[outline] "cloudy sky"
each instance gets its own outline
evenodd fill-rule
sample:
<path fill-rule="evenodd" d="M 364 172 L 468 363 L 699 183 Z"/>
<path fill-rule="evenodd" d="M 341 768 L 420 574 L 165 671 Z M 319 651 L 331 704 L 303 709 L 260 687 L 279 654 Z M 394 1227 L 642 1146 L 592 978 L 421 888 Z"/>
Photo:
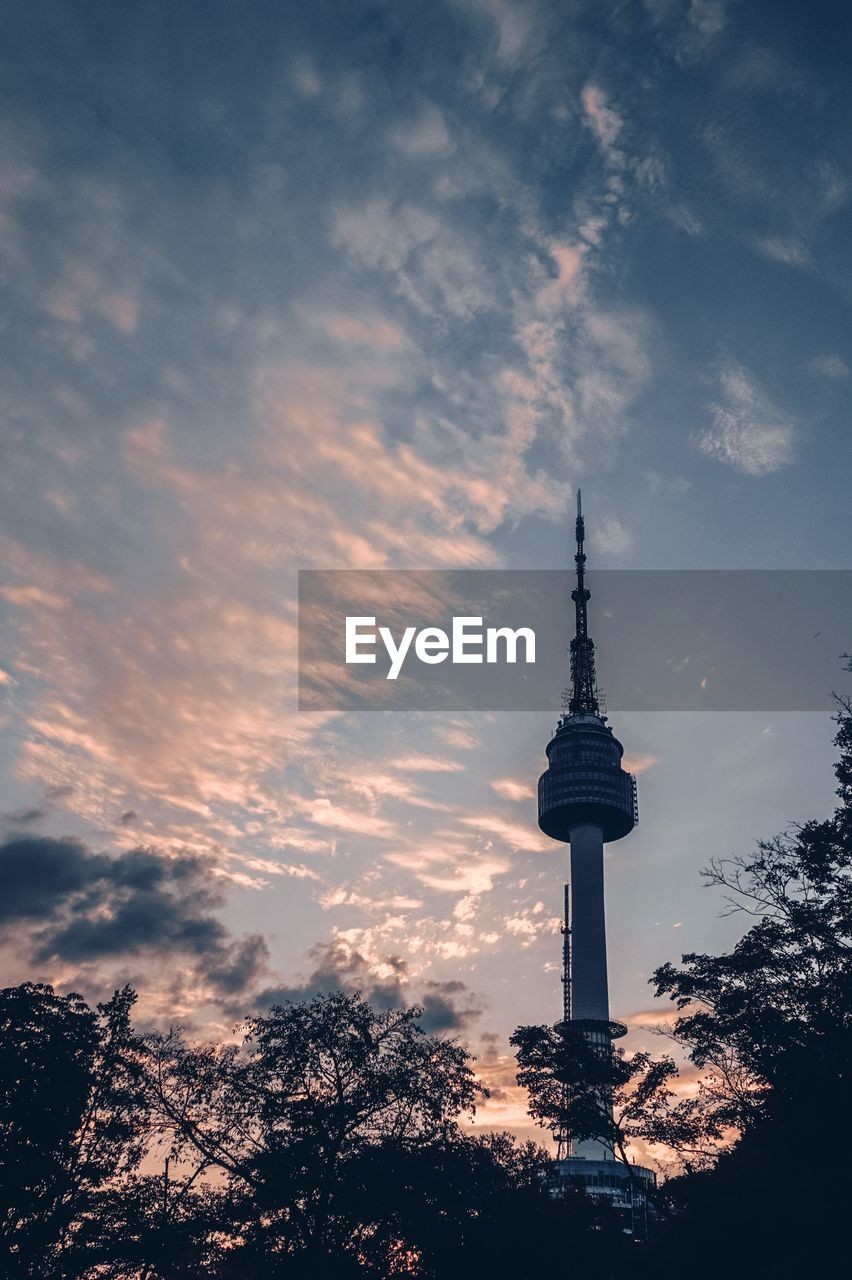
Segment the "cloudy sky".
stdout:
<path fill-rule="evenodd" d="M 498 1086 L 509 1078 L 506 1037 L 517 1023 L 558 1017 L 559 920 L 565 855 L 537 833 L 533 796 L 552 716 L 296 713 L 295 583 L 298 567 L 565 567 L 576 484 L 586 493 L 591 568 L 850 568 L 851 194 L 847 13 L 837 5 L 701 0 L 369 0 L 6 5 L 0 101 L 0 253 L 3 277 L 0 724 L 4 982 L 36 978 L 98 998 L 124 979 L 140 984 L 142 1016 L 227 1034 L 239 1013 L 273 996 L 340 985 L 424 1003 L 428 1025 L 464 1034 Z M 832 805 L 829 697 L 824 714 L 618 714 L 614 725 L 640 778 L 641 827 L 607 858 L 612 1007 L 647 1042 L 650 969 L 686 949 L 725 946 L 740 928 L 699 885 L 702 864 Z M 485 1113 L 494 1122 L 521 1123 L 517 1098 L 506 1088 Z"/>

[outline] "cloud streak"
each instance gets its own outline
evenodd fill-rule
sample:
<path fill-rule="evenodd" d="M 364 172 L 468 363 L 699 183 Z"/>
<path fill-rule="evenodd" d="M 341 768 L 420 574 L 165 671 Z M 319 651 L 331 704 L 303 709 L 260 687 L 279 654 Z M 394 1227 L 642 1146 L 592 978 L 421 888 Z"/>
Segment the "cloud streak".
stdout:
<path fill-rule="evenodd" d="M 750 372 L 736 361 L 728 361 L 723 367 L 719 378 L 720 400 L 710 406 L 712 425 L 697 437 L 698 448 L 709 457 L 720 461 L 749 476 L 757 477 L 772 474 L 793 462 L 795 443 L 795 426 L 792 420 L 775 406 Z"/>

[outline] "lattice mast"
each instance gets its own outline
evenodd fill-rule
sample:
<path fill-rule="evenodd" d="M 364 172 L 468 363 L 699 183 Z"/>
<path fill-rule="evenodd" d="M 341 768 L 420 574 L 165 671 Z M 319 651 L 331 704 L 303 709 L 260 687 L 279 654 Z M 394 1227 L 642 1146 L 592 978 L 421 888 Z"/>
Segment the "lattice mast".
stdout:
<path fill-rule="evenodd" d="M 563 1022 L 568 1023 L 571 1018 L 571 941 L 570 918 L 570 886 L 567 882 L 564 886 L 564 918 L 561 930 L 563 941 L 562 956 Z M 569 1156 L 571 1139 L 567 1125 L 563 1125 L 556 1134 L 556 1160 L 564 1160 Z M 563 1092 L 563 1111 L 567 1114 L 568 1091 L 566 1086 Z"/>
<path fill-rule="evenodd" d="M 572 686 L 569 704 L 569 714 L 599 714 L 599 704 L 595 665 L 595 646 L 588 633 L 587 606 L 591 594 L 585 585 L 585 565 L 584 538 L 585 534 L 581 494 L 579 489 L 577 495 L 576 538 L 577 548 L 575 556 L 577 585 L 570 595 L 575 605 L 575 635 L 570 644 L 570 666 Z"/>
<path fill-rule="evenodd" d="M 571 940 L 570 917 L 570 886 L 567 882 L 564 887 L 564 921 L 561 927 L 561 931 L 563 938 L 562 961 L 563 1011 L 563 1021 L 568 1022 L 571 1017 Z"/>

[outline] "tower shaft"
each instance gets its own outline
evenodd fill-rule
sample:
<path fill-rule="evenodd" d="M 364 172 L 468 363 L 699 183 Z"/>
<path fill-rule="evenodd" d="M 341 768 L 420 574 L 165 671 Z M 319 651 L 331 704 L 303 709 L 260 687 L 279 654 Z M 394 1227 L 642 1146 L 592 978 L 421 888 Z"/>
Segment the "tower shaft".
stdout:
<path fill-rule="evenodd" d="M 584 824 L 573 827 L 570 832 L 570 869 L 572 900 L 571 927 L 571 1017 L 576 1020 L 609 1020 L 609 1010 L 604 896 L 603 835 L 599 826 Z"/>
<path fill-rule="evenodd" d="M 611 1043 L 611 1027 L 609 1012 L 604 889 L 603 832 L 599 826 L 584 824 L 572 828 L 570 834 L 570 871 L 572 904 L 570 937 L 571 947 L 571 1019 L 586 1024 L 585 1036 L 591 1044 L 607 1052 Z M 612 1151 L 601 1142 L 591 1139 L 579 1142 L 569 1139 L 568 1152 L 572 1157 L 590 1160 L 612 1160 Z"/>

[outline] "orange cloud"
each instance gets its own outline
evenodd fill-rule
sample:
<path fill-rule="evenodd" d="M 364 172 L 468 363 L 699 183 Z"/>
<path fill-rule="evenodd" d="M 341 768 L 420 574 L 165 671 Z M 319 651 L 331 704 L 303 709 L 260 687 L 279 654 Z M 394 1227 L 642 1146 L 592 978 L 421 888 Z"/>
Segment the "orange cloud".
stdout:
<path fill-rule="evenodd" d="M 533 799 L 536 793 L 533 785 L 526 781 L 506 778 L 491 781 L 490 786 L 501 797 L 515 802 L 519 802 Z"/>

